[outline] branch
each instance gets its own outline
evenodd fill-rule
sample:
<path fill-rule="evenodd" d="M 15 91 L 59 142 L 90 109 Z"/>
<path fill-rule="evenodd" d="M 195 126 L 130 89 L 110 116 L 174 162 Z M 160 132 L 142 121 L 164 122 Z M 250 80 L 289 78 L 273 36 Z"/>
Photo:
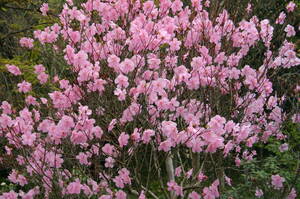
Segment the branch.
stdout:
<path fill-rule="evenodd" d="M 166 164 L 166 168 L 168 176 L 169 181 L 175 181 L 174 171 L 173 160 L 171 156 L 171 153 L 168 153 L 165 163 Z M 176 197 L 174 191 L 172 191 L 170 195 L 170 197 L 171 199 L 175 199 Z"/>
<path fill-rule="evenodd" d="M 159 197 L 155 195 L 152 191 L 148 190 L 147 188 L 142 185 L 140 186 L 147 192 L 155 199 L 159 199 Z"/>
<path fill-rule="evenodd" d="M 27 28 L 20 30 L 12 32 L 7 33 L 6 35 L 0 38 L 0 40 L 3 40 L 11 35 L 12 35 L 24 32 L 31 30 L 35 28 L 35 26 L 42 25 L 53 24 L 49 22 L 47 23 L 43 23 L 31 26 Z"/>

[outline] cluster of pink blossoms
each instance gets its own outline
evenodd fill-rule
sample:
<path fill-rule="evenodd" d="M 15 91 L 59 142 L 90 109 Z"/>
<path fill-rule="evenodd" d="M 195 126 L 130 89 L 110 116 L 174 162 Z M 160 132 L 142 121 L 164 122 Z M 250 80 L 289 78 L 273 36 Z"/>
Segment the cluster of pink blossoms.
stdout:
<path fill-rule="evenodd" d="M 18 90 L 26 96 L 26 107 L 15 111 L 7 101 L 2 102 L 0 120 L 0 138 L 6 141 L 6 157 L 0 157 L 2 162 L 7 158 L 14 158 L 18 167 L 9 175 L 9 181 L 21 185 L 39 182 L 37 186 L 26 193 L 13 191 L 2 194 L 1 199 L 16 199 L 19 195 L 23 199 L 30 199 L 39 194 L 47 198 L 55 194 L 59 196 L 78 195 L 78 197 L 96 197 L 100 199 L 125 199 L 129 194 L 134 194 L 141 199 L 156 197 L 156 190 L 150 190 L 148 173 L 141 173 L 137 168 L 141 163 L 142 169 L 156 174 L 162 187 L 173 198 L 179 196 L 194 199 L 218 199 L 222 193 L 218 186 L 231 186 L 232 180 L 224 174 L 217 176 L 205 176 L 208 156 L 232 160 L 238 167 L 242 161 L 251 161 L 257 154 L 253 148 L 254 144 L 268 141 L 271 137 L 283 141 L 286 137 L 281 131 L 281 124 L 287 118 L 281 107 L 284 99 L 274 93 L 270 73 L 275 72 L 281 68 L 290 68 L 299 65 L 300 61 L 295 52 L 295 45 L 286 39 L 279 50 L 271 48 L 274 29 L 271 21 L 253 16 L 238 23 L 234 23 L 225 9 L 212 21 L 209 11 L 210 1 L 193 0 L 186 7 L 181 0 L 160 0 L 158 4 L 153 1 L 102 0 L 87 0 L 80 8 L 73 6 L 72 0 L 68 0 L 59 16 L 60 22 L 44 29 L 35 31 L 33 36 L 43 45 L 52 46 L 55 52 L 63 55 L 72 77 L 68 80 L 58 76 L 50 77 L 43 65 L 36 65 L 34 69 L 40 83 L 44 84 L 51 79 L 55 87 L 46 97 L 36 97 L 26 94 L 32 89 L 31 83 L 23 81 L 18 84 Z M 260 41 L 265 47 L 265 54 L 261 57 L 262 65 L 255 67 L 243 63 L 252 48 L 256 48 Z M 282 189 L 285 179 L 275 174 L 272 178 L 272 186 L 277 190 Z M 288 38 L 296 34 L 294 27 L 287 25 L 284 29 Z M 19 76 L 22 72 L 15 66 L 7 66 L 9 72 Z M 24 38 L 20 41 L 22 46 L 32 48 L 32 40 Z M 283 26 L 286 14 L 282 12 L 275 23 Z M 41 11 L 45 16 L 48 11 L 48 4 L 43 4 Z M 292 12 L 296 6 L 290 2 L 287 7 L 287 12 Z M 258 197 L 263 196 L 263 191 L 258 189 L 252 193 Z M 168 179 L 161 175 L 161 169 L 167 169 Z M 295 190 L 291 189 L 289 199 L 296 198 Z M 288 150 L 287 145 L 282 145 L 280 151 Z M 143 155 L 148 160 L 135 160 Z M 246 8 L 250 14 L 251 3 Z M 183 164 L 183 159 L 191 164 Z M 190 190 L 190 185 L 198 185 Z M 200 163 L 200 157 L 206 158 Z M 203 181 L 211 186 L 204 186 Z M 174 171 L 176 165 L 181 164 Z M 165 165 L 159 162 L 166 161 Z"/>

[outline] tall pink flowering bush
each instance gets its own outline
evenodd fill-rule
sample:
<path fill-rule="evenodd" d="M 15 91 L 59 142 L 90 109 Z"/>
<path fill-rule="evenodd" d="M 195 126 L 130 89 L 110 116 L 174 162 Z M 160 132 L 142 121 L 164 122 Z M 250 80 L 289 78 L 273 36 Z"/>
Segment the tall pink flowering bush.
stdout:
<path fill-rule="evenodd" d="M 33 198 L 75 198 L 124 199 L 130 196 L 141 199 L 146 198 L 159 198 L 159 193 L 165 198 L 215 199 L 222 196 L 228 187 L 237 186 L 230 173 L 232 166 L 238 168 L 242 161 L 251 161 L 256 155 L 255 144 L 266 143 L 271 139 L 285 140 L 286 136 L 281 131 L 282 122 L 289 118 L 281 108 L 285 98 L 274 92 L 271 79 L 279 69 L 295 67 L 300 64 L 300 59 L 296 56 L 295 45 L 289 41 L 299 29 L 289 25 L 282 25 L 285 17 L 296 8 L 289 2 L 287 9 L 278 19 L 278 28 L 284 28 L 286 39 L 278 50 L 272 44 L 274 28 L 268 19 L 260 19 L 254 15 L 235 24 L 226 10 L 220 11 L 216 17 L 211 16 L 210 1 L 192 0 L 187 6 L 180 0 L 141 1 L 117 0 L 102 1 L 98 0 L 88 0 L 79 8 L 74 6 L 72 0 L 68 0 L 59 16 L 59 22 L 49 27 L 34 32 L 34 39 L 44 46 L 50 46 L 64 58 L 70 73 L 64 77 L 60 74 L 51 77 L 43 65 L 38 65 L 34 67 L 37 78 L 41 85 L 51 81 L 54 87 L 47 95 L 40 97 L 31 96 L 31 91 L 35 89 L 29 82 L 22 81 L 15 86 L 25 97 L 25 106 L 21 108 L 13 108 L 10 102 L 3 101 L 1 106 L 0 125 L 1 142 L 5 144 L 6 154 L 0 159 L 3 164 L 9 163 L 15 166 L 7 178 L 21 189 L 1 194 L 0 199 Z M 276 197 L 296 198 L 296 191 L 292 186 L 287 184 L 284 178 L 275 173 L 266 183 Z M 257 58 L 263 63 L 259 66 L 252 66 L 244 62 L 250 50 L 257 48 L 260 43 L 265 47 L 264 56 Z M 23 47 L 33 48 L 33 41 L 29 38 L 23 38 L 20 42 Z M 15 75 L 23 73 L 16 66 L 7 66 L 8 71 Z M 253 197 L 262 197 L 264 193 L 259 187 L 253 191 Z M 43 15 L 47 15 L 49 5 L 44 3 L 41 9 Z M 225 162 L 232 162 L 231 168 L 226 166 Z M 250 13 L 251 4 L 245 10 Z"/>

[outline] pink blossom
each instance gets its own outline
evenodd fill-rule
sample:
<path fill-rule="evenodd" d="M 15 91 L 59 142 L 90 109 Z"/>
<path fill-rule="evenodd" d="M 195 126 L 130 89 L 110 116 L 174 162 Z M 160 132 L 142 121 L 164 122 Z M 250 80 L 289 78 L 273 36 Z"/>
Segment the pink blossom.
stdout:
<path fill-rule="evenodd" d="M 67 188 L 67 193 L 70 194 L 80 194 L 82 188 L 82 184 L 81 186 L 79 179 L 74 180 L 76 181 L 70 183 L 67 187 L 66 190 Z"/>
<path fill-rule="evenodd" d="M 114 178 L 113 181 L 114 183 L 115 181 L 116 186 L 120 188 L 124 188 L 125 185 L 128 184 L 130 185 L 131 184 L 131 180 L 129 176 L 130 172 L 125 168 L 121 169 L 118 173 L 119 175 Z"/>
<path fill-rule="evenodd" d="M 117 124 L 117 120 L 116 119 L 112 119 L 108 127 L 108 131 L 112 131 L 112 130 L 115 126 Z"/>
<path fill-rule="evenodd" d="M 296 199 L 297 195 L 296 190 L 293 188 L 292 188 L 288 196 L 287 195 L 287 199 Z"/>
<path fill-rule="evenodd" d="M 10 192 L 6 192 L 1 195 L 0 196 L 1 199 L 17 199 L 18 195 L 15 191 L 11 190 Z"/>
<path fill-rule="evenodd" d="M 277 174 L 278 175 L 272 175 L 271 177 L 272 181 L 272 185 L 273 185 L 275 189 L 281 189 L 283 187 L 283 183 L 285 180 L 285 179 Z"/>
<path fill-rule="evenodd" d="M 11 114 L 12 112 L 11 105 L 6 101 L 2 101 L 2 105 L 0 107 L 2 110 L 4 114 Z"/>
<path fill-rule="evenodd" d="M 257 188 L 256 187 L 255 195 L 256 197 L 261 198 L 263 195 L 264 194 L 262 190 Z"/>
<path fill-rule="evenodd" d="M 194 192 L 191 192 L 188 196 L 189 199 L 200 199 L 201 198 L 199 194 L 197 192 L 193 191 Z"/>
<path fill-rule="evenodd" d="M 177 167 L 176 169 L 175 167 L 175 176 L 179 177 L 180 176 L 182 171 L 181 167 Z"/>
<path fill-rule="evenodd" d="M 47 82 L 49 75 L 45 73 L 41 73 L 37 76 L 39 77 L 37 77 L 41 84 L 45 84 Z"/>
<path fill-rule="evenodd" d="M 291 119 L 292 119 L 293 123 L 300 123 L 300 114 L 298 113 L 297 113 L 293 115 Z"/>
<path fill-rule="evenodd" d="M 19 83 L 16 85 L 20 88 L 19 89 L 18 88 L 19 92 L 27 93 L 27 92 L 31 91 L 31 83 L 27 82 L 25 80 L 21 83 Z"/>
<path fill-rule="evenodd" d="M 32 146 L 34 142 L 36 139 L 36 133 L 28 133 L 30 132 L 23 134 L 22 137 L 22 142 L 25 146 L 26 145 Z"/>
<path fill-rule="evenodd" d="M 126 199 L 127 197 L 127 195 L 124 191 L 120 190 L 118 191 L 117 191 L 115 195 L 116 197 L 116 199 Z"/>
<path fill-rule="evenodd" d="M 201 172 L 200 172 L 197 177 L 197 179 L 200 183 L 201 182 L 207 179 L 208 177 Z"/>
<path fill-rule="evenodd" d="M 51 151 L 52 152 L 48 152 L 46 155 L 46 159 L 49 165 L 50 166 L 56 168 L 61 168 L 62 164 L 64 161 L 61 154 L 56 153 Z"/>
<path fill-rule="evenodd" d="M 141 137 L 141 136 L 138 129 L 136 128 L 135 128 L 133 133 L 131 134 L 130 138 L 135 142 L 139 142 Z"/>
<path fill-rule="evenodd" d="M 151 138 L 151 137 L 155 135 L 155 132 L 153 130 L 149 129 L 148 129 L 144 131 L 142 137 L 143 143 L 145 143 L 145 144 L 150 142 Z"/>
<path fill-rule="evenodd" d="M 129 136 L 129 135 L 124 132 L 122 132 L 119 137 L 118 140 L 120 147 L 122 148 L 128 144 Z"/>
<path fill-rule="evenodd" d="M 91 164 L 88 160 L 88 155 L 82 152 L 80 152 L 76 157 L 77 160 L 79 160 L 80 164 L 85 165 L 90 165 Z"/>
<path fill-rule="evenodd" d="M 282 11 L 276 20 L 276 24 L 283 24 L 285 20 L 286 16 L 287 15 L 283 12 Z"/>
<path fill-rule="evenodd" d="M 172 143 L 170 140 L 171 139 L 168 139 L 160 143 L 159 148 L 158 146 L 158 150 L 164 150 L 162 151 L 167 152 L 171 149 Z"/>
<path fill-rule="evenodd" d="M 49 11 L 49 7 L 47 3 L 43 3 L 40 9 L 40 11 L 41 11 L 43 16 L 46 16 L 48 11 Z"/>
<path fill-rule="evenodd" d="M 2 128 L 11 127 L 13 125 L 13 121 L 10 116 L 7 115 L 3 113 L 0 117 L 0 127 Z"/>
<path fill-rule="evenodd" d="M 106 144 L 102 147 L 102 151 L 108 155 L 113 155 L 114 151 L 115 150 L 113 146 L 107 143 L 108 144 Z"/>
<path fill-rule="evenodd" d="M 41 64 L 37 65 L 34 66 L 35 72 L 37 74 L 39 74 L 45 72 L 45 67 Z"/>
<path fill-rule="evenodd" d="M 19 41 L 21 46 L 24 47 L 29 48 L 29 49 L 33 48 L 34 45 L 33 44 L 34 40 L 30 38 L 24 37 L 19 40 L 21 41 Z"/>
<path fill-rule="evenodd" d="M 289 148 L 287 143 L 283 143 L 285 144 L 280 145 L 279 149 L 281 153 L 282 152 L 289 150 L 287 149 Z"/>
<path fill-rule="evenodd" d="M 22 199 L 34 199 L 34 198 L 38 193 L 39 195 L 39 187 L 34 187 L 36 188 L 31 189 L 26 193 L 21 192 L 20 194 L 19 192 L 19 197 L 20 195 Z"/>
<path fill-rule="evenodd" d="M 252 4 L 250 3 L 248 3 L 246 10 L 248 14 L 252 11 Z"/>
<path fill-rule="evenodd" d="M 141 190 L 141 192 L 138 199 L 146 199 L 146 197 L 143 190 L 142 192 Z"/>
<path fill-rule="evenodd" d="M 296 35 L 296 33 L 294 27 L 289 24 L 288 24 L 284 30 L 287 34 L 287 37 L 291 37 Z"/>
<path fill-rule="evenodd" d="M 20 70 L 17 66 L 13 65 L 8 65 L 7 63 L 6 67 L 10 73 L 11 73 L 16 76 L 21 75 L 22 74 Z"/>
<path fill-rule="evenodd" d="M 225 179 L 226 183 L 230 186 L 232 186 L 231 181 L 232 181 L 231 178 L 230 178 L 225 175 Z"/>
<path fill-rule="evenodd" d="M 127 58 L 120 64 L 120 70 L 124 73 L 126 74 L 133 71 L 135 69 L 135 65 L 133 61 Z"/>
<path fill-rule="evenodd" d="M 170 181 L 167 183 L 168 189 L 168 191 L 174 191 L 177 196 L 183 196 L 183 191 L 182 187 L 178 185 L 175 181 Z"/>
<path fill-rule="evenodd" d="M 124 87 L 122 88 L 127 88 L 129 85 L 128 81 L 128 77 L 125 76 L 121 74 L 115 79 L 115 83 L 121 88 Z"/>
<path fill-rule="evenodd" d="M 105 159 L 105 167 L 109 168 L 113 168 L 114 166 L 115 160 L 111 157 L 109 157 Z"/>
<path fill-rule="evenodd" d="M 209 187 L 205 187 L 203 190 L 204 199 L 214 199 L 219 197 L 220 195 L 218 189 L 219 184 L 219 180 L 215 180 L 217 181 L 214 181 L 212 185 Z"/>
<path fill-rule="evenodd" d="M 71 140 L 74 144 L 78 144 L 85 143 L 87 141 L 87 137 L 84 133 L 79 131 L 77 132 L 78 131 L 73 131 L 71 136 Z"/>
<path fill-rule="evenodd" d="M 290 1 L 288 5 L 287 4 L 286 8 L 288 12 L 293 12 L 296 6 L 296 4 L 294 2 Z"/>

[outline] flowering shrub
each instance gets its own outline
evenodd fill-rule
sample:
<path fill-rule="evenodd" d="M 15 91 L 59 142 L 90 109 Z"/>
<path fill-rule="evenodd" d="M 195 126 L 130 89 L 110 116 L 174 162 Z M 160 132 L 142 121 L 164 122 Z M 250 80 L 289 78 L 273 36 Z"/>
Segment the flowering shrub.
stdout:
<path fill-rule="evenodd" d="M 159 198 L 158 192 L 169 198 L 213 199 L 221 197 L 228 187 L 234 186 L 235 182 L 229 174 L 232 168 L 226 166 L 227 161 L 233 162 L 237 168 L 245 161 L 250 161 L 257 155 L 254 145 L 274 139 L 282 141 L 281 151 L 288 150 L 288 145 L 284 144 L 286 137 L 281 130 L 282 123 L 290 116 L 281 109 L 285 96 L 278 96 L 273 90 L 271 78 L 281 68 L 289 69 L 300 64 L 300 59 L 296 56 L 295 47 L 288 39 L 296 34 L 295 29 L 291 24 L 283 27 L 285 15 L 294 10 L 295 6 L 292 2 L 288 4 L 287 9 L 278 19 L 278 28 L 284 28 L 287 38 L 279 49 L 275 49 L 272 44 L 274 28 L 269 20 L 254 16 L 234 24 L 226 10 L 221 11 L 217 17 L 212 17 L 209 0 L 204 2 L 193 0 L 186 5 L 180 0 L 140 1 L 114 0 L 108 1 L 88 0 L 79 8 L 74 6 L 72 0 L 67 0 L 59 17 L 60 21 L 52 26 L 34 32 L 34 38 L 43 45 L 51 46 L 58 54 L 62 54 L 69 68 L 69 75 L 63 77 L 60 73 L 50 77 L 45 67 L 40 64 L 33 68 L 41 85 L 50 81 L 57 87 L 47 94 L 36 98 L 29 93 L 34 89 L 30 82 L 21 81 L 16 86 L 20 93 L 24 93 L 26 106 L 16 110 L 8 101 L 3 101 L 1 107 L 0 126 L 1 140 L 5 145 L 6 154 L 1 159 L 2 163 L 14 164 L 14 168 L 8 177 L 9 181 L 22 187 L 18 193 L 14 190 L 2 194 L 0 198 L 6 199 L 39 197 L 44 198 L 76 198 L 123 199 L 133 195 L 137 198 Z M 259 187 L 253 191 L 253 197 L 262 197 L 265 191 L 274 191 L 278 197 L 296 198 L 296 191 L 281 175 L 274 173 L 267 183 L 268 190 L 263 190 Z M 244 62 L 251 49 L 255 49 L 258 44 L 264 45 L 265 52 L 260 66 L 252 66 Z M 23 72 L 16 66 L 8 65 L 6 69 L 14 75 L 19 75 Z M 29 38 L 23 38 L 20 42 L 23 47 L 33 48 L 33 41 Z M 47 4 L 43 4 L 41 9 L 42 15 L 47 15 L 49 8 Z M 245 10 L 251 13 L 251 3 Z M 159 188 L 153 189 L 155 182 Z"/>

